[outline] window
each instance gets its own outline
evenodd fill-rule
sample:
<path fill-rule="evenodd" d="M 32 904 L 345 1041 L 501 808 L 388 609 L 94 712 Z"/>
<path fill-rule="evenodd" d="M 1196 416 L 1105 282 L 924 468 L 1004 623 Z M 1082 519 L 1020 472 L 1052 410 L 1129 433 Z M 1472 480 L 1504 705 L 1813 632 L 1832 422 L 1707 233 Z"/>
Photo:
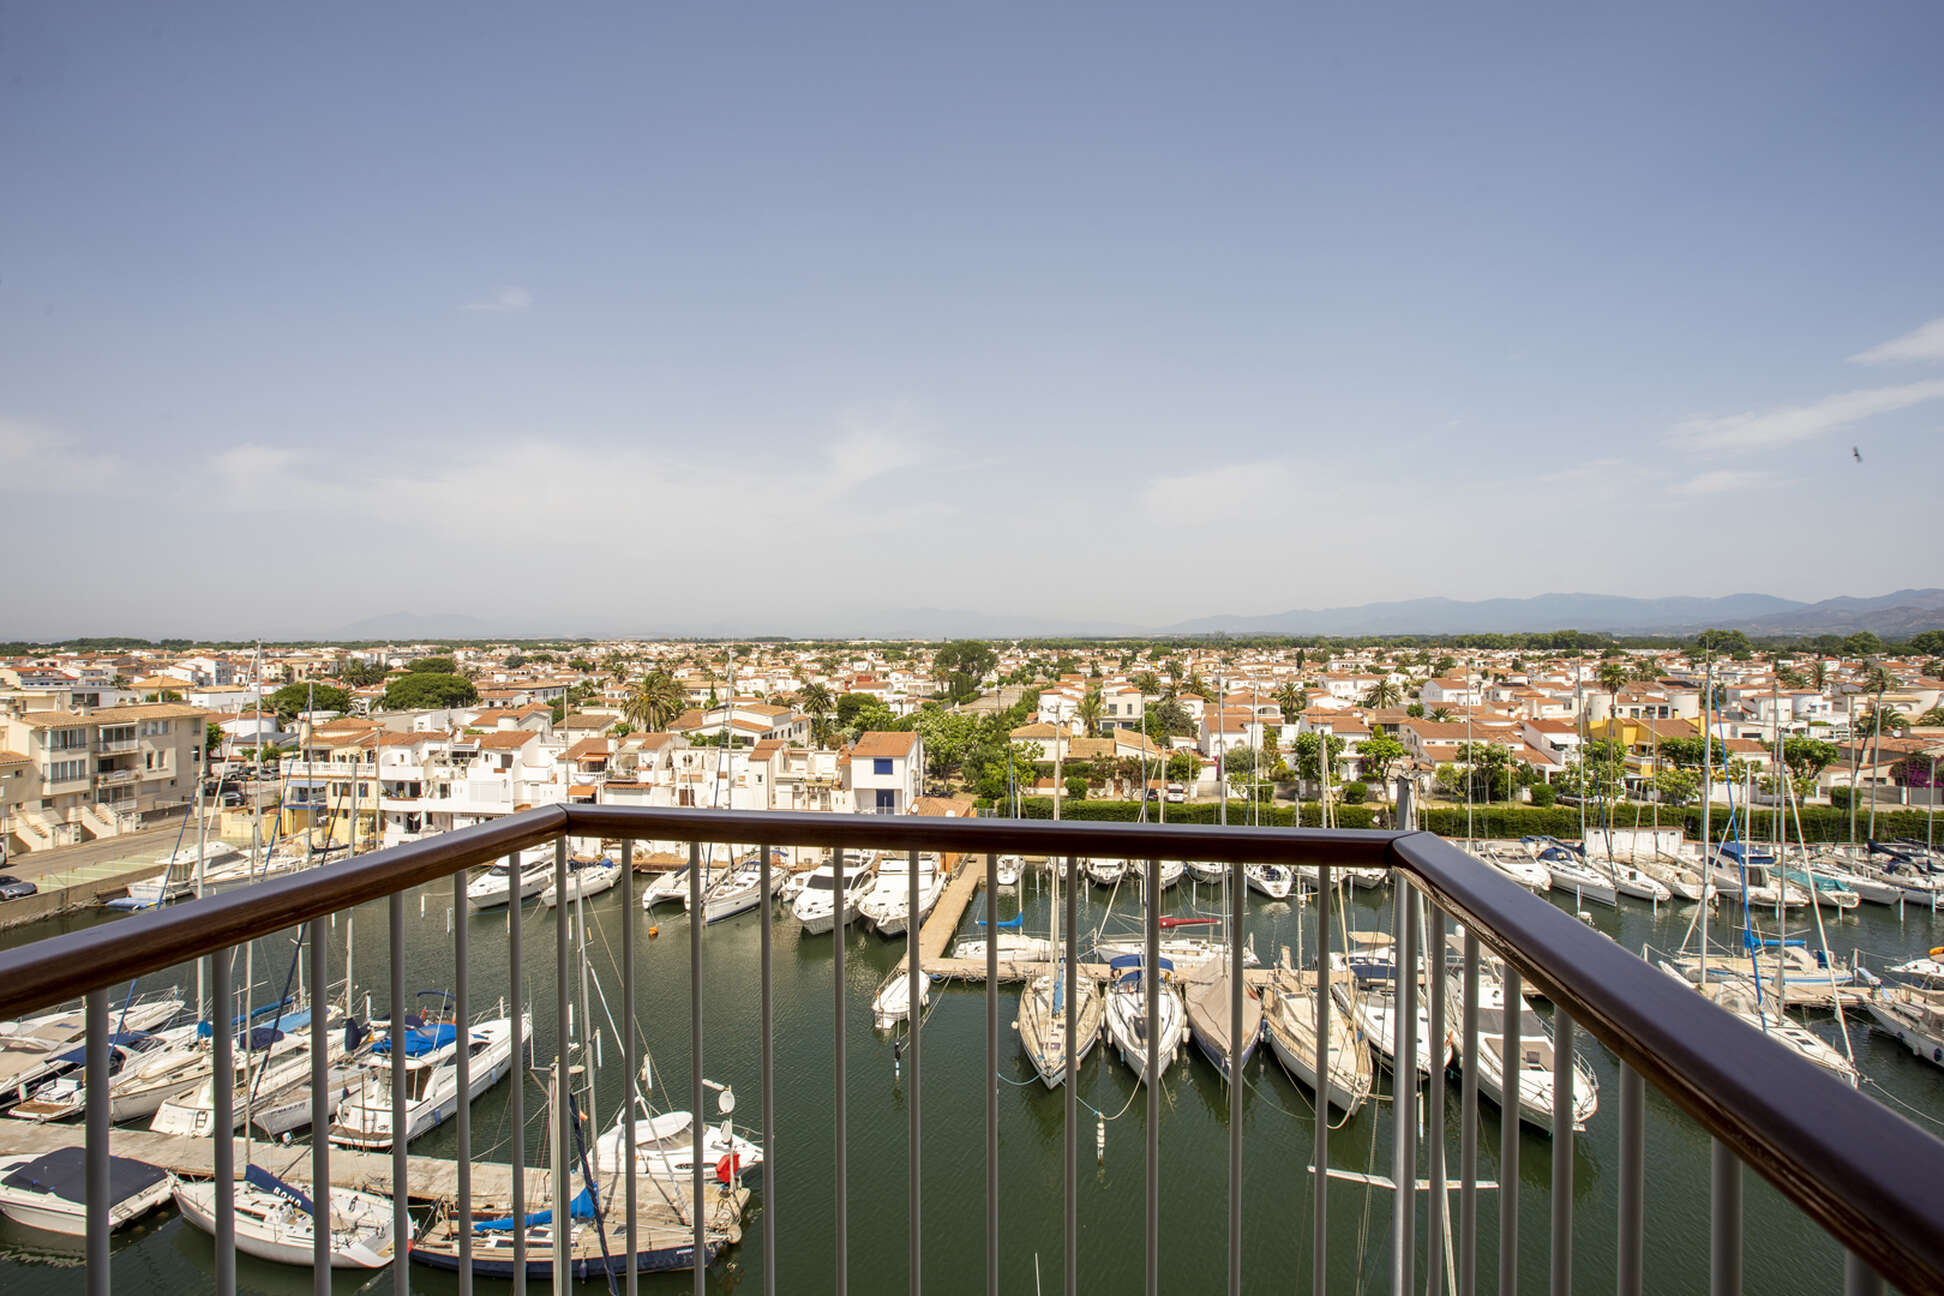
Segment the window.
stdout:
<path fill-rule="evenodd" d="M 893 772 L 891 758 L 873 758 L 873 774 L 880 776 L 890 776 Z"/>
<path fill-rule="evenodd" d="M 85 749 L 88 741 L 87 730 L 78 728 L 49 731 L 48 746 L 51 750 L 61 751 Z"/>
<path fill-rule="evenodd" d="M 87 778 L 87 761 L 83 759 L 76 759 L 50 762 L 48 778 L 50 782 L 59 783 L 79 780 Z"/>

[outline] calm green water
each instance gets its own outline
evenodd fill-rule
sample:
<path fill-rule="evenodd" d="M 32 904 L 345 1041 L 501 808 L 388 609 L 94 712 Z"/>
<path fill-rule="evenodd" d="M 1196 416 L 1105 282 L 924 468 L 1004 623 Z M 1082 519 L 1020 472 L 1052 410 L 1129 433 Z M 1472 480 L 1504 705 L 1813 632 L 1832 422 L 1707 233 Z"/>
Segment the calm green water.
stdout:
<path fill-rule="evenodd" d="M 831 937 L 802 937 L 786 913 L 775 921 L 776 1147 L 752 1207 L 774 1213 L 780 1251 L 779 1290 L 800 1294 L 833 1288 L 833 999 Z M 939 990 L 924 1030 L 924 1282 L 935 1293 L 983 1291 L 985 999 L 979 986 Z M 848 1052 L 850 1277 L 857 1291 L 904 1289 L 908 1083 L 895 1072 L 891 1037 L 872 1030 L 868 1001 L 903 945 L 855 931 L 847 939 L 844 1024 Z M 1059 1290 L 1062 1272 L 1062 1096 L 1038 1085 L 1011 1032 L 1017 992 L 1000 989 L 999 1090 L 1002 1290 Z M 1225 1282 L 1227 1095 L 1216 1073 L 1190 1050 L 1165 1079 L 1161 1124 L 1162 1290 L 1215 1291 Z M 1310 1264 L 1312 1108 L 1263 1048 L 1245 1073 L 1244 1266 L 1250 1291 L 1306 1287 Z M 1109 1116 L 1104 1157 L 1094 1159 L 1096 1117 L 1082 1109 L 1079 1270 L 1086 1290 L 1138 1290 L 1144 1261 L 1145 1105 L 1125 1068 L 1101 1045 L 1080 1068 L 1080 1098 Z M 1664 1293 L 1706 1290 L 1708 1140 L 1651 1090 L 1648 1095 L 1648 1290 Z M 705 1073 L 737 1088 L 739 1123 L 760 1121 L 759 918 L 755 912 L 704 930 Z M 657 1070 L 659 1105 L 687 1108 L 689 927 L 678 911 L 661 910 L 656 940 L 640 925 L 636 1022 Z M 1573 1147 L 1577 1289 L 1611 1290 L 1617 1177 L 1617 1068 L 1609 1053 L 1580 1034 L 1602 1083 L 1601 1110 Z M 1746 1269 L 1750 1291 L 1834 1290 L 1840 1283 L 1840 1250 L 1752 1173 L 1748 1181 Z M 121 1290 L 205 1289 L 213 1269 L 212 1242 L 168 1213 L 115 1240 L 114 1281 Z M 1384 1289 L 1392 1204 L 1385 1190 L 1331 1183 L 1333 1289 Z M 1933 1117 L 1944 1114 L 1944 1076 L 1853 1020 L 1849 1032 L 1870 1093 Z M 0 1291 L 25 1295 L 79 1289 L 78 1251 L 0 1220 Z M 1930 914 L 1866 907 L 1843 919 L 1826 916 L 1833 948 L 1907 958 L 1944 939 Z M 407 991 L 450 987 L 450 891 L 444 884 L 407 898 Z M 1521 1147 L 1520 1264 L 1529 1290 L 1543 1290 L 1548 1261 L 1551 1142 L 1528 1132 Z M 555 1046 L 552 916 L 529 906 L 524 980 L 543 1062 Z M 1679 945 L 1693 908 L 1624 902 L 1622 911 L 1594 910 L 1593 923 L 1629 947 Z M 1334 1166 L 1389 1175 L 1389 1104 L 1372 1104 L 1330 1140 Z M 620 892 L 588 902 L 588 966 L 619 1018 Z M 508 973 L 505 913 L 461 917 L 471 925 L 475 1009 L 504 994 Z M 1249 928 L 1265 961 L 1283 943 L 1315 949 L 1312 909 L 1250 896 Z M 354 923 L 358 999 L 386 1003 L 384 905 L 361 908 Z M 712 1291 L 761 1290 L 761 1215 L 752 1213 L 744 1240 L 710 1276 Z M 504 1083 L 474 1106 L 475 1155 L 502 1161 L 513 1144 Z M 309 1290 L 309 1273 L 238 1258 L 241 1289 L 293 1296 Z M 1496 1287 L 1499 1195 L 1480 1194 L 1480 1284 Z M 617 1042 L 596 1006 L 605 1038 L 599 1119 L 608 1123 L 625 1085 Z M 1002 918 L 1024 907 L 1030 931 L 1046 930 L 1044 875 L 999 898 Z M 1481 1101 L 1480 1177 L 1498 1178 L 1498 1110 Z M 1353 926 L 1389 926 L 1389 893 L 1354 892 Z M 527 1084 L 529 1165 L 541 1163 L 542 1090 Z M 259 985 L 289 960 L 289 939 L 259 946 Z M 413 1266 L 416 1290 L 454 1293 L 456 1277 Z M 420 1154 L 451 1155 L 455 1138 L 448 1124 L 412 1146 Z M 390 1274 L 338 1278 L 340 1292 L 390 1290 Z M 1107 892 L 1084 889 L 1083 928 L 1102 922 Z M 1455 1080 L 1445 1136 L 1453 1175 L 1460 1134 Z M 642 1280 L 648 1292 L 688 1291 L 688 1276 Z M 1196 900 L 1186 880 L 1168 901 L 1179 912 Z M 11 945 L 62 929 L 52 924 L 8 937 Z M 968 933 L 984 908 L 976 898 L 964 918 Z M 346 929 L 341 917 L 333 934 L 341 958 Z M 1836 1041 L 1833 1017 L 1813 1028 Z M 1131 911 L 1136 897 L 1123 887 L 1119 907 Z"/>

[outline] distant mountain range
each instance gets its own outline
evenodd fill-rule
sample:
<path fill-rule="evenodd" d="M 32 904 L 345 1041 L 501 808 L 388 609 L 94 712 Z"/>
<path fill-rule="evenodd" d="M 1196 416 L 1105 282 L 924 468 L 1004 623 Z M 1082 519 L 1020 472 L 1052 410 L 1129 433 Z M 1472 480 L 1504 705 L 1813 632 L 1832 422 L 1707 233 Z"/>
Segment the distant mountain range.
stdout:
<path fill-rule="evenodd" d="M 1635 598 L 1579 593 L 1552 593 L 1527 598 L 1472 601 L 1428 598 L 1247 616 L 1210 616 L 1158 627 L 1122 622 L 1010 615 L 931 607 L 884 609 L 831 607 L 810 616 L 703 618 L 651 626 L 545 626 L 457 614 L 394 613 L 368 618 L 336 630 L 333 639 L 420 642 L 448 639 L 680 637 L 919 638 L 1108 637 L 1138 635 L 1276 634 L 1332 636 L 1541 632 L 1566 629 L 1615 633 L 1682 635 L 1710 627 L 1738 629 L 1755 636 L 1846 635 L 1865 630 L 1893 639 L 1944 626 L 1944 589 L 1905 589 L 1873 598 L 1838 597 L 1811 604 L 1753 592 L 1716 597 Z"/>
<path fill-rule="evenodd" d="M 1261 616 L 1213 616 L 1166 626 L 1161 633 L 1339 635 L 1511 633 L 1571 629 L 1615 633 L 1678 634 L 1716 627 L 1769 636 L 1847 634 L 1865 630 L 1891 638 L 1944 626 L 1944 589 L 1905 589 L 1874 598 L 1839 597 L 1811 604 L 1752 592 L 1718 597 L 1635 598 L 1577 593 L 1544 594 L 1530 598 L 1471 601 L 1431 598 L 1320 609 L 1302 609 Z"/>

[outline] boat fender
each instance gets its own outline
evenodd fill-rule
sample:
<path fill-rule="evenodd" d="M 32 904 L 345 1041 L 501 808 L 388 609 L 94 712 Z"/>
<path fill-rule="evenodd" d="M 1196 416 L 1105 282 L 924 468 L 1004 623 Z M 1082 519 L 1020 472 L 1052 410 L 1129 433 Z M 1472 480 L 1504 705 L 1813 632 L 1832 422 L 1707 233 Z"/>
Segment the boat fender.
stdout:
<path fill-rule="evenodd" d="M 658 937 L 659 931 L 658 925 L 652 926 L 648 929 L 648 934 L 651 939 Z"/>

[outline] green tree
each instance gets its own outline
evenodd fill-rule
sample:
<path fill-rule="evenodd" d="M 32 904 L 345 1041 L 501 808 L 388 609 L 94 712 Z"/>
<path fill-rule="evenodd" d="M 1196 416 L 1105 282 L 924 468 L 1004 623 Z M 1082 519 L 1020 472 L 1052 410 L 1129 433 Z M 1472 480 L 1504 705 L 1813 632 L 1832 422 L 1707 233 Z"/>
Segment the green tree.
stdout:
<path fill-rule="evenodd" d="M 1693 644 L 1698 651 L 1729 655 L 1748 654 L 1753 649 L 1745 633 L 1739 630 L 1707 629 L 1697 636 Z"/>
<path fill-rule="evenodd" d="M 1608 692 L 1610 701 L 1609 712 L 1609 719 L 1618 719 L 1617 693 L 1630 682 L 1630 672 L 1625 665 L 1617 661 L 1608 661 L 1599 666 L 1596 677 L 1602 689 Z"/>
<path fill-rule="evenodd" d="M 1141 729 L 1153 741 L 1163 745 L 1171 736 L 1194 737 L 1198 731 L 1192 716 L 1184 705 L 1171 696 L 1145 709 Z"/>
<path fill-rule="evenodd" d="M 1387 806 L 1391 799 L 1391 775 L 1396 766 L 1407 757 L 1408 751 L 1400 741 L 1385 733 L 1382 726 L 1373 726 L 1371 735 L 1359 744 L 1359 756 L 1362 769 L 1366 777 L 1378 783 L 1384 788 Z"/>
<path fill-rule="evenodd" d="M 390 710 L 432 709 L 473 705 L 478 699 L 478 692 L 472 682 L 459 675 L 422 672 L 414 672 L 393 679 L 387 686 L 382 699 L 383 709 Z"/>
<path fill-rule="evenodd" d="M 1784 740 L 1782 753 L 1784 763 L 1798 780 L 1806 779 L 1811 789 L 1822 771 L 1834 763 L 1840 752 L 1833 743 L 1806 737 L 1790 737 Z"/>
<path fill-rule="evenodd" d="M 1654 791 L 1661 803 L 1677 807 L 1685 806 L 1692 803 L 1697 797 L 1701 781 L 1700 775 L 1694 769 L 1666 766 L 1657 771 L 1652 781 Z"/>
<path fill-rule="evenodd" d="M 820 747 L 827 744 L 830 733 L 830 720 L 835 704 L 828 687 L 820 683 L 811 683 L 804 688 L 799 697 L 799 707 L 811 718 L 813 742 Z"/>
<path fill-rule="evenodd" d="M 348 689 L 324 684 L 294 683 L 282 687 L 265 697 L 264 702 L 284 720 L 291 720 L 307 710 L 349 712 L 352 704 L 352 694 Z"/>
<path fill-rule="evenodd" d="M 923 738 L 927 764 L 933 776 L 948 782 L 957 774 L 975 750 L 981 727 L 979 717 L 936 706 L 928 706 L 917 714 L 916 727 Z"/>
<path fill-rule="evenodd" d="M 1403 699 L 1396 683 L 1386 675 L 1366 691 L 1362 700 L 1364 706 L 1374 709 L 1384 709 L 1396 707 Z"/>
<path fill-rule="evenodd" d="M 337 678 L 352 688 L 365 688 L 381 683 L 389 673 L 386 667 L 381 664 L 355 659 L 351 659 L 344 662 L 336 671 Z"/>
<path fill-rule="evenodd" d="M 1088 737 L 1098 737 L 1103 703 L 1101 691 L 1097 685 L 1088 688 L 1078 706 L 1076 713 Z"/>
<path fill-rule="evenodd" d="M 1944 727 L 1944 704 L 1932 708 L 1916 718 L 1914 726 L 1927 728 Z"/>
<path fill-rule="evenodd" d="M 457 674 L 454 658 L 447 656 L 435 656 L 418 659 L 407 664 L 406 670 L 411 673 Z"/>
<path fill-rule="evenodd" d="M 1850 657 L 1867 658 L 1881 653 L 1885 649 L 1882 641 L 1876 634 L 1866 631 L 1859 631 L 1843 639 L 1842 644 L 1843 655 Z"/>
<path fill-rule="evenodd" d="M 1151 670 L 1145 670 L 1134 675 L 1131 681 L 1134 687 L 1146 697 L 1157 697 L 1161 691 L 1161 684 L 1158 676 Z"/>
<path fill-rule="evenodd" d="M 934 654 L 933 667 L 946 683 L 946 698 L 955 705 L 980 696 L 983 678 L 997 666 L 997 654 L 989 644 L 975 640 L 949 641 Z"/>
<path fill-rule="evenodd" d="M 622 711 L 624 718 L 648 732 L 661 732 L 686 709 L 687 693 L 669 671 L 658 668 L 642 676 L 630 690 L 623 702 Z"/>
<path fill-rule="evenodd" d="M 898 719 L 884 702 L 868 694 L 847 693 L 836 700 L 836 726 L 853 742 L 864 732 L 893 730 L 898 727 Z"/>

